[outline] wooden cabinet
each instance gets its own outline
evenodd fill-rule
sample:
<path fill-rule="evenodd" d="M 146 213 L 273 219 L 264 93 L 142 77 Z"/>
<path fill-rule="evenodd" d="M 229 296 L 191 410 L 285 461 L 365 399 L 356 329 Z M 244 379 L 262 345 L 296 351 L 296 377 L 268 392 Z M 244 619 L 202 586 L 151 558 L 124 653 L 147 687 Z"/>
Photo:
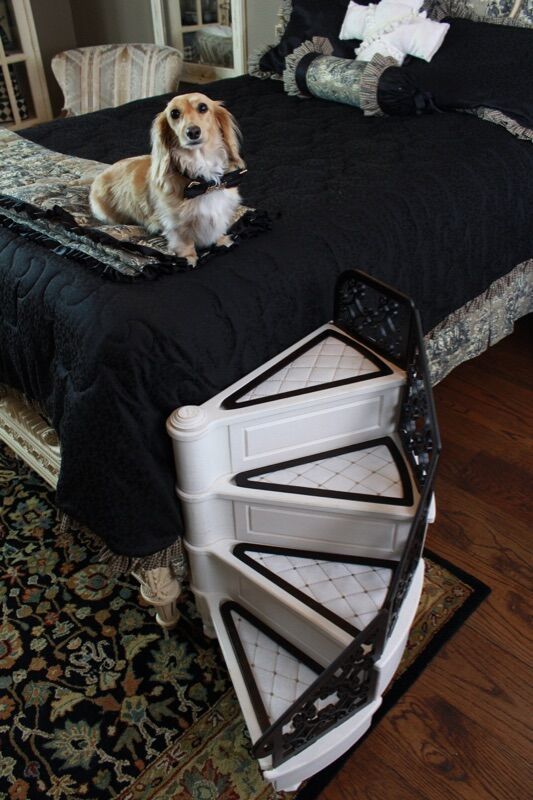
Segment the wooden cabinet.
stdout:
<path fill-rule="evenodd" d="M 51 119 L 52 113 L 31 6 L 29 0 L 0 0 L 0 125 L 17 130 Z"/>

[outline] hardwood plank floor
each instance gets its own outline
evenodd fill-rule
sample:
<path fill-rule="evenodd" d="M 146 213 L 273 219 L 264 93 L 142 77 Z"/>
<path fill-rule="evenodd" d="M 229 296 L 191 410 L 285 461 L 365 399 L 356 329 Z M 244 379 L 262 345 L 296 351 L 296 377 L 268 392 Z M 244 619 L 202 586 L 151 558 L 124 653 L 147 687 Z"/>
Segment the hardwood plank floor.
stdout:
<path fill-rule="evenodd" d="M 533 755 L 532 736 L 533 702 L 531 666 L 531 571 L 533 486 L 533 316 L 519 321 L 513 334 L 473 361 L 461 365 L 436 388 L 435 394 L 443 444 L 440 473 L 437 485 L 437 521 L 429 528 L 428 547 L 491 586 L 492 594 L 442 649 L 415 684 L 388 713 L 319 796 L 325 800 L 525 800 L 533 796 Z"/>

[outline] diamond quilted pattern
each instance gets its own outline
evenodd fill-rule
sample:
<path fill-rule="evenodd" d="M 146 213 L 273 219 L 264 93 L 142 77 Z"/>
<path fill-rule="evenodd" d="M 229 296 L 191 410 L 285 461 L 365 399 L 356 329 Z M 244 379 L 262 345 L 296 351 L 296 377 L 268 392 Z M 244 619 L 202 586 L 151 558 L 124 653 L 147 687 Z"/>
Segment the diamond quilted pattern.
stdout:
<path fill-rule="evenodd" d="M 379 372 L 379 368 L 362 353 L 353 347 L 332 336 L 328 336 L 322 341 L 312 346 L 302 354 L 241 397 L 238 402 L 243 402 L 264 397 L 273 396 L 289 391 L 293 391 L 345 379 L 351 379 L 363 375 Z"/>
<path fill-rule="evenodd" d="M 271 721 L 277 719 L 303 692 L 317 677 L 315 673 L 238 613 L 233 610 L 231 614 L 267 713 Z"/>
<path fill-rule="evenodd" d="M 342 455 L 308 462 L 255 476 L 249 480 L 253 482 L 273 483 L 291 486 L 345 492 L 353 494 L 367 494 L 391 498 L 403 498 L 403 488 L 400 474 L 389 448 L 385 444 L 346 453 Z"/>
<path fill-rule="evenodd" d="M 388 568 L 374 567 L 364 564 L 343 563 L 311 558 L 268 553 L 249 550 L 246 555 L 273 573 L 291 586 L 300 590 L 325 608 L 339 616 L 354 627 L 361 630 L 372 621 L 383 605 L 392 576 L 392 570 Z"/>

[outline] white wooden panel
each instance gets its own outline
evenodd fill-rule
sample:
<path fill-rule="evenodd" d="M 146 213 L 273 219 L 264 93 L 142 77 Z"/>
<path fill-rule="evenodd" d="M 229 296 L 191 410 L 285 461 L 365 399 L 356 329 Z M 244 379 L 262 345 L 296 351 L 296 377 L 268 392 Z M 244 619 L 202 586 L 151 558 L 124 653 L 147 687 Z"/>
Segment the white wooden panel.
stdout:
<path fill-rule="evenodd" d="M 353 516 L 343 514 L 317 513 L 280 508 L 258 504 L 250 505 L 238 503 L 235 508 L 235 518 L 238 538 L 243 541 L 298 548 L 318 549 L 323 552 L 331 551 L 354 555 L 382 557 L 397 557 L 409 531 L 409 523 L 401 523 L 365 517 L 359 520 Z"/>

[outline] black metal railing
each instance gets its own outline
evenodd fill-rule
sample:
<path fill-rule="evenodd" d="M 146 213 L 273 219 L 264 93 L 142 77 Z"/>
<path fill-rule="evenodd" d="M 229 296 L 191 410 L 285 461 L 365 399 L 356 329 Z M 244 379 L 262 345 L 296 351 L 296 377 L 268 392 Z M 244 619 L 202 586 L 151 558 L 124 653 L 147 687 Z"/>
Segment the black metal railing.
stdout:
<path fill-rule="evenodd" d="M 383 607 L 387 614 L 386 636 L 384 646 L 396 623 L 404 600 L 406 596 L 423 551 L 428 513 L 433 490 L 432 482 L 428 481 L 421 496 L 401 558 L 395 571 Z"/>
<path fill-rule="evenodd" d="M 320 675 L 313 683 L 259 738 L 252 749 L 257 759 L 271 754 L 274 767 L 303 750 L 332 728 L 340 724 L 352 714 L 364 708 L 373 698 L 377 676 L 374 664 L 386 634 L 387 612 L 380 612 L 374 619 L 353 641 Z"/>
<path fill-rule="evenodd" d="M 377 671 L 375 666 L 391 634 L 410 586 L 423 550 L 427 520 L 440 448 L 440 441 L 419 315 L 410 299 L 359 271 L 351 271 L 341 276 L 336 287 L 334 320 L 336 325 L 405 370 L 406 382 L 401 399 L 398 423 L 398 433 L 420 494 L 418 504 L 401 558 L 397 566 L 383 607 L 375 618 L 313 683 L 259 738 L 253 748 L 256 757 L 272 756 L 272 766 L 276 767 L 307 747 L 374 699 Z"/>
<path fill-rule="evenodd" d="M 412 335 L 414 305 L 411 299 L 359 271 L 351 270 L 342 274 L 336 284 L 334 304 L 334 320 L 335 324 L 375 351 L 401 368 L 406 369 L 410 356 L 410 348 L 413 342 Z"/>
<path fill-rule="evenodd" d="M 422 331 L 418 312 L 414 310 L 413 342 L 410 359 L 406 369 L 406 382 L 401 403 L 398 431 L 406 454 L 420 491 L 421 491 L 434 471 L 431 465 L 437 459 L 441 445 L 423 340 Z"/>

